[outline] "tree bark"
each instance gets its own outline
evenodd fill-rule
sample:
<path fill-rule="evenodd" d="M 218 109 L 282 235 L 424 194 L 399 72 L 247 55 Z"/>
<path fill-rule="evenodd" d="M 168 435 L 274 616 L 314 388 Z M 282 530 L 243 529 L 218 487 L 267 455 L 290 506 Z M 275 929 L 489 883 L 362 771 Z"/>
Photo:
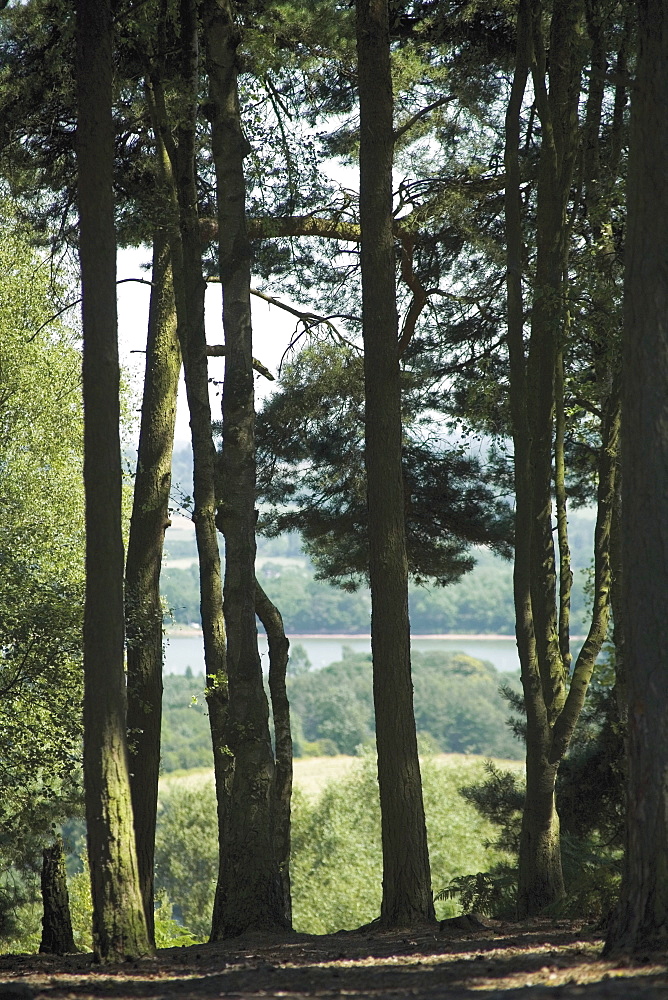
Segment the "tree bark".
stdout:
<path fill-rule="evenodd" d="M 664 0 L 639 0 L 639 50 L 636 81 L 632 91 L 624 311 L 624 370 L 622 450 L 622 498 L 624 655 L 628 693 L 629 759 L 626 862 L 619 910 L 608 932 L 605 954 L 638 954 L 658 947 L 664 952 L 668 936 L 668 680 L 665 657 L 668 640 L 668 623 L 665 612 L 668 589 L 668 471 L 668 189 L 664 181 L 668 152 L 668 122 L 665 111 L 668 94 L 668 9 Z"/>
<path fill-rule="evenodd" d="M 577 147 L 580 64 L 579 30 L 583 14 L 579 0 L 561 0 L 553 6 L 549 42 L 549 82 L 540 3 L 521 3 L 518 13 L 518 43 L 515 75 L 507 117 L 506 162 L 509 185 L 505 196 L 508 233 L 508 338 L 511 369 L 511 408 L 515 449 L 516 525 L 515 599 L 517 636 L 527 717 L 527 788 L 520 843 L 518 898 L 518 916 L 537 913 L 564 895 L 558 819 L 554 791 L 559 762 L 567 744 L 557 750 L 552 731 L 565 705 L 570 660 L 568 614 L 570 588 L 563 440 L 563 395 L 563 359 L 568 331 L 566 301 L 568 249 L 567 207 Z M 521 227 L 519 189 L 519 119 L 529 66 L 541 128 L 536 217 L 537 248 L 529 347 L 525 354 L 521 297 Z M 553 443 L 555 447 L 558 536 L 562 561 L 558 592 L 552 525 Z"/>
<path fill-rule="evenodd" d="M 119 430 L 119 373 L 116 310 L 116 253 L 113 194 L 114 129 L 111 112 L 112 92 L 112 18 L 109 0 L 77 0 L 77 93 L 78 105 L 77 154 L 83 337 L 84 469 L 86 516 L 86 591 L 84 617 L 84 776 L 88 845 L 92 886 L 94 951 L 97 960 L 118 961 L 151 953 L 138 878 L 129 780 L 126 732 L 126 696 L 124 668 L 123 547 L 121 527 L 121 464 Z"/>
<path fill-rule="evenodd" d="M 274 726 L 275 761 L 274 824 L 277 858 L 282 881 L 286 920 L 291 924 L 292 916 L 290 881 L 291 821 L 291 802 L 293 779 L 293 760 L 290 712 L 286 686 L 286 677 L 290 644 L 285 633 L 281 614 L 256 580 L 255 609 L 267 635 L 269 659 L 269 685 Z"/>
<path fill-rule="evenodd" d="M 171 464 L 181 355 L 177 336 L 168 230 L 162 228 L 155 231 L 144 390 L 132 512 L 126 563 L 126 590 L 125 595 L 127 651 L 128 715 L 133 812 L 141 888 L 149 936 L 154 940 L 154 852 L 160 758 L 160 735 L 162 712 L 163 618 L 159 586 L 165 531 L 169 523 L 169 501 L 171 481 Z"/>
<path fill-rule="evenodd" d="M 220 864 L 212 928 L 212 940 L 236 935 L 250 928 L 274 929 L 288 926 L 275 837 L 275 762 L 270 738 L 268 704 L 263 684 L 256 625 L 254 387 L 250 298 L 250 244 L 246 233 L 244 159 L 250 148 L 242 131 L 237 88 L 237 51 L 240 37 L 229 0 L 209 0 L 204 7 L 213 155 L 217 187 L 220 280 L 222 284 L 226 360 L 223 390 L 223 443 L 221 463 L 222 494 L 217 519 L 225 537 L 224 609 L 227 632 L 227 665 L 229 685 L 227 744 L 234 760 L 229 789 L 229 817 L 220 846 Z"/>
<path fill-rule="evenodd" d="M 40 953 L 63 955 L 76 951 L 73 933 L 66 876 L 62 837 L 58 836 L 52 845 L 44 849 L 41 877 L 41 887 L 43 904 L 42 935 L 39 949 Z"/>
<path fill-rule="evenodd" d="M 383 855 L 383 890 L 380 919 L 383 927 L 409 926 L 434 919 L 434 913 L 414 715 L 411 677 L 407 566 L 401 462 L 401 398 L 392 213 L 393 107 L 389 36 L 389 12 L 386 0 L 357 0 L 357 43 L 360 110 L 360 205 L 365 394 L 365 461 L 368 490 L 373 676 Z"/>
<path fill-rule="evenodd" d="M 570 330 L 568 301 L 568 207 L 579 137 L 578 107 L 583 9 L 579 0 L 561 0 L 552 7 L 548 56 L 543 38 L 543 8 L 533 0 L 524 0 L 519 4 L 516 67 L 506 119 L 506 202 L 508 314 L 508 343 L 510 366 L 510 402 L 515 454 L 516 515 L 514 585 L 517 639 L 527 717 L 527 789 L 520 844 L 518 906 L 519 917 L 537 913 L 564 895 L 559 830 L 554 791 L 558 766 L 569 745 L 607 629 L 610 585 L 610 538 L 619 433 L 619 395 L 609 346 L 599 366 L 602 409 L 595 561 L 594 607 L 588 635 L 571 675 L 570 670 L 569 602 L 572 578 L 568 548 L 565 452 L 564 367 Z M 530 67 L 541 128 L 536 217 L 537 249 L 529 345 L 525 348 L 522 291 L 523 258 L 519 155 L 521 110 Z M 557 576 L 552 523 L 553 453 L 560 570 Z M 587 118 L 589 132 L 599 129 L 600 119 L 596 114 L 597 93 L 592 93 Z M 589 180 L 595 184 L 597 135 L 588 148 Z M 593 45 L 592 60 L 598 65 L 599 49 Z"/>
<path fill-rule="evenodd" d="M 212 436 L 204 314 L 205 281 L 203 277 L 198 212 L 195 155 L 195 126 L 197 121 L 199 73 L 198 22 L 196 4 L 191 0 L 183 0 L 180 7 L 179 70 L 177 75 L 178 101 L 173 103 L 179 110 L 176 122 L 170 121 L 162 80 L 167 52 L 160 52 L 154 61 L 147 89 L 147 98 L 154 131 L 163 186 L 167 194 L 166 217 L 171 235 L 171 255 L 179 341 L 182 353 L 193 450 L 194 519 L 200 574 L 200 609 L 203 633 L 206 677 L 206 694 L 212 740 L 215 779 L 220 829 L 226 824 L 230 761 L 226 740 L 228 690 L 221 568 L 216 525 L 216 454 Z"/>

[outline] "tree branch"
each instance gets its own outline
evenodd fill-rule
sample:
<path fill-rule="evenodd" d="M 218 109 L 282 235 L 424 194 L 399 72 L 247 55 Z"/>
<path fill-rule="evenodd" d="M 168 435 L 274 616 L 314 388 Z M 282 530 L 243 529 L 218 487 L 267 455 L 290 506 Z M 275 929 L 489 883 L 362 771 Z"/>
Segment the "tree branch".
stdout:
<path fill-rule="evenodd" d="M 270 381 L 274 381 L 276 379 L 269 370 L 258 360 L 254 358 L 252 360 L 252 365 L 253 369 Z M 206 355 L 210 357 L 222 357 L 226 356 L 226 347 L 223 345 L 206 345 Z"/>
<path fill-rule="evenodd" d="M 421 109 L 412 116 L 401 126 L 394 130 L 394 140 L 395 142 L 415 125 L 419 121 L 437 108 L 445 105 L 455 100 L 454 96 L 447 96 L 439 99 Z"/>

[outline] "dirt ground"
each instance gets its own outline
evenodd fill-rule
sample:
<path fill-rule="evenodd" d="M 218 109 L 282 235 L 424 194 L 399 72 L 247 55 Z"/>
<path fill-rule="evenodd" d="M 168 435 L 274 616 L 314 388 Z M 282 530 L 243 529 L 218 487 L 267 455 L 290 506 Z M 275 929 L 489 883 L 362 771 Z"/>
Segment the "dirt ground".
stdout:
<path fill-rule="evenodd" d="M 485 1000 L 558 1000 L 613 998 L 617 1000 L 668 1000 L 668 968 L 665 956 L 647 956 L 634 964 L 600 961 L 601 939 L 575 925 L 536 920 L 522 925 L 485 922 L 485 926 L 468 933 L 452 926 L 415 933 L 366 930 L 325 936 L 293 935 L 283 937 L 253 934 L 218 944 L 160 951 L 156 958 L 113 966 L 94 966 L 89 955 L 56 956 L 0 956 L 0 1000 L 30 1000 L 31 995 L 46 1000 L 154 1000 L 190 1000 L 284 998 L 291 1000 L 347 997 L 377 1000 Z"/>

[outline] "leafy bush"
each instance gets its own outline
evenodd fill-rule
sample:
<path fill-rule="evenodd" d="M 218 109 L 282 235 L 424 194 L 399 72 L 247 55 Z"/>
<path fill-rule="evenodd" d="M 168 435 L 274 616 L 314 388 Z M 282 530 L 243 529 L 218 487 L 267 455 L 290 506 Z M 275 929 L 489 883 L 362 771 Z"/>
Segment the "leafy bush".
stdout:
<path fill-rule="evenodd" d="M 155 927 L 155 943 L 157 948 L 185 947 L 202 942 L 202 938 L 197 937 L 175 920 L 173 915 L 174 907 L 163 890 L 156 895 L 156 906 L 154 915 Z"/>
<path fill-rule="evenodd" d="M 382 859 L 380 843 L 380 819 L 375 756 L 367 753 L 349 776 L 328 786 L 314 803 L 299 794 L 296 798 L 293 819 L 293 853 L 291 869 L 295 929 L 314 933 L 327 933 L 362 925 L 377 916 L 380 908 L 382 876 Z M 423 759 L 422 764 L 423 790 L 433 885 L 437 886 L 472 869 L 500 861 L 502 854 L 485 846 L 492 833 L 491 825 L 457 794 L 463 779 L 481 773 L 480 762 L 444 765 L 433 759 Z M 460 910 L 450 900 L 437 907 L 440 919 Z"/>
<path fill-rule="evenodd" d="M 155 872 L 156 893 L 162 892 L 173 904 L 173 915 L 177 922 L 187 928 L 198 940 L 206 939 L 210 931 L 212 909 L 218 870 L 218 853 L 216 800 L 212 779 L 207 776 L 199 776 L 188 781 L 175 781 L 161 789 L 156 835 Z"/>
<path fill-rule="evenodd" d="M 517 870 L 512 865 L 500 864 L 488 872 L 478 872 L 474 874 L 454 877 L 449 884 L 435 895 L 435 900 L 458 900 L 464 913 L 478 913 L 490 916 L 510 916 L 514 913 L 517 888 Z"/>

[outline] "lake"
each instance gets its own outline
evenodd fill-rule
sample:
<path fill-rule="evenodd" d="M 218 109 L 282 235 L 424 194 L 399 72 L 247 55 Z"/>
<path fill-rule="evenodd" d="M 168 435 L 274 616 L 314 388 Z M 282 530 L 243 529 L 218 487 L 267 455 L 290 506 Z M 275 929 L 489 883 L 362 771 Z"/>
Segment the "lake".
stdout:
<path fill-rule="evenodd" d="M 489 637 L 471 636 L 414 636 L 411 641 L 413 650 L 422 651 L 437 650 L 458 651 L 492 663 L 499 671 L 519 671 L 519 663 L 514 636 L 493 636 Z M 293 636 L 290 641 L 293 648 L 299 644 L 305 649 L 313 667 L 317 669 L 341 659 L 343 647 L 350 647 L 353 651 L 371 653 L 370 637 L 366 636 Z M 184 674 L 189 665 L 195 675 L 204 671 L 203 640 L 201 635 L 169 635 L 165 643 L 165 674 Z M 264 636 L 259 636 L 259 645 L 264 670 L 268 669 L 267 643 Z"/>

